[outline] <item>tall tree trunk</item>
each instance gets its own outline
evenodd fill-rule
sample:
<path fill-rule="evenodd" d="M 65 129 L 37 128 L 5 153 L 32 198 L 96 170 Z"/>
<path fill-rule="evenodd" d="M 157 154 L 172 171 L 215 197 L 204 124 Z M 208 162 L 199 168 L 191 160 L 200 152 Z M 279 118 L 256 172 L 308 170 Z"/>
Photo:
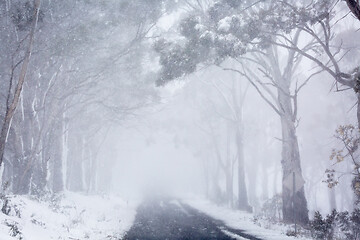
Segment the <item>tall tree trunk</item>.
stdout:
<path fill-rule="evenodd" d="M 273 193 L 274 195 L 278 194 L 278 180 L 279 172 L 281 171 L 278 171 L 277 166 L 276 164 L 274 168 L 275 172 L 274 170 L 273 186 Z"/>
<path fill-rule="evenodd" d="M 18 104 L 23 85 L 26 77 L 27 71 L 31 56 L 35 33 L 36 28 L 38 20 L 39 13 L 41 0 L 35 0 L 34 3 L 35 12 L 34 13 L 33 23 L 30 31 L 29 40 L 29 44 L 24 57 L 23 63 L 21 69 L 19 78 L 11 104 L 6 106 L 6 111 L 1 130 L 0 135 L 0 166 L 2 165 L 5 148 L 6 141 L 10 126 L 11 121 L 13 117 Z M 8 94 L 8 101 L 11 97 L 11 89 L 9 89 Z"/>
<path fill-rule="evenodd" d="M 31 173 L 31 178 L 25 180 L 27 181 L 31 179 L 30 191 L 31 195 L 41 196 L 42 194 L 43 196 L 46 191 L 47 177 L 47 159 L 42 156 L 42 153 L 41 155 L 37 157 L 31 167 L 32 168 Z M 27 185 L 27 182 L 24 181 L 24 184 Z"/>
<path fill-rule="evenodd" d="M 205 192 L 205 196 L 208 200 L 210 196 L 209 193 L 210 182 L 209 175 L 209 162 L 208 164 L 209 160 L 207 158 L 203 157 L 202 158 L 202 165 L 204 173 Z"/>
<path fill-rule="evenodd" d="M 12 124 L 11 128 L 15 129 L 14 130 L 15 136 L 14 142 L 12 143 L 15 147 L 17 157 L 13 164 L 14 175 L 13 182 L 13 194 L 28 194 L 30 190 L 32 170 L 33 170 L 31 162 L 33 161 L 35 157 L 32 153 L 34 149 L 34 138 L 35 132 L 36 127 L 34 123 L 33 114 L 29 111 L 25 111 L 31 109 L 31 103 L 28 98 L 30 91 L 28 91 L 22 91 L 21 96 L 22 101 L 20 106 L 21 110 L 14 115 L 12 119 Z"/>
<path fill-rule="evenodd" d="M 248 202 L 247 190 L 245 180 L 245 171 L 244 166 L 245 168 L 244 159 L 244 152 L 243 141 L 243 137 L 241 129 L 240 130 L 238 125 L 237 127 L 236 134 L 236 142 L 238 158 L 238 208 L 241 210 L 250 211 L 251 213 L 252 209 L 249 205 Z"/>
<path fill-rule="evenodd" d="M 295 51 L 289 51 L 285 68 L 282 70 L 278 56 L 277 47 L 269 48 L 268 56 L 272 72 L 272 76 L 275 82 L 277 93 L 277 105 L 281 122 L 282 136 L 282 157 L 281 161 L 282 167 L 282 190 L 283 212 L 283 221 L 291 223 L 295 221 L 300 224 L 307 225 L 309 221 L 308 214 L 307 201 L 305 197 L 305 192 L 303 187 L 293 195 L 292 191 L 286 187 L 286 182 L 291 175 L 295 172 L 302 177 L 302 173 L 299 149 L 298 140 L 296 133 L 297 109 L 297 91 L 293 96 L 291 93 L 290 88 L 294 71 L 295 56 Z M 294 44 L 298 42 L 300 33 L 299 29 L 295 35 L 293 40 Z"/>
<path fill-rule="evenodd" d="M 78 192 L 83 191 L 83 165 L 82 167 L 83 161 L 82 151 L 83 144 L 83 140 L 81 136 L 78 136 L 78 134 L 73 134 L 75 135 L 69 135 L 68 144 L 67 168 L 67 188 L 68 190 Z"/>
<path fill-rule="evenodd" d="M 283 216 L 285 222 L 293 222 L 295 217 L 296 222 L 302 224 L 307 224 L 309 220 L 308 217 L 308 211 L 306 197 L 305 199 L 304 187 L 302 187 L 300 191 L 296 192 L 294 198 L 294 208 L 292 205 L 293 198 L 292 193 L 285 185 L 286 185 L 285 181 L 288 176 L 296 172 L 302 176 L 302 171 L 301 167 L 298 140 L 296 134 L 295 122 L 292 105 L 292 101 L 289 88 L 290 83 L 286 79 L 280 78 L 277 83 L 281 89 L 278 89 L 278 99 L 280 108 L 282 111 L 281 119 L 282 135 L 282 161 L 283 179 L 282 184 Z"/>
<path fill-rule="evenodd" d="M 232 90 L 233 103 L 235 111 L 236 116 L 234 130 L 235 128 L 235 139 L 237 155 L 238 171 L 238 200 L 237 207 L 241 210 L 252 212 L 252 208 L 253 207 L 249 206 L 248 197 L 245 179 L 245 165 L 244 146 L 243 137 L 244 139 L 243 116 L 243 105 L 245 100 L 246 92 L 242 90 L 242 85 L 240 81 L 237 81 L 234 77 L 233 81 Z"/>
<path fill-rule="evenodd" d="M 23 151 L 21 145 L 21 141 L 20 135 L 18 131 L 19 130 L 14 127 L 17 126 L 16 121 L 16 117 L 15 119 L 14 117 L 12 126 L 10 129 L 8 138 L 8 142 L 10 142 L 9 146 L 6 151 L 4 155 L 4 172 L 2 177 L 3 186 L 8 188 L 6 189 L 10 191 L 10 192 L 14 192 L 15 184 L 16 181 L 18 181 L 20 162 L 23 157 L 22 155 Z"/>
<path fill-rule="evenodd" d="M 24 166 L 23 175 L 27 175 L 27 171 L 31 171 L 30 179 L 24 177 L 23 181 L 19 184 L 23 184 L 27 185 L 31 180 L 30 191 L 31 194 L 39 196 L 44 194 L 46 190 L 47 176 L 47 162 L 48 164 L 46 153 L 44 150 L 49 145 L 53 139 L 49 136 L 46 141 L 41 141 L 43 137 L 42 130 L 44 126 L 44 120 L 40 122 L 39 115 L 34 112 L 29 110 L 33 108 L 32 104 L 35 105 L 35 103 L 38 99 L 37 93 L 34 94 L 35 90 L 33 91 L 29 90 L 27 91 L 23 91 L 23 97 L 26 103 L 29 103 L 24 105 L 26 110 L 28 110 L 24 112 L 28 114 L 24 115 L 30 119 L 25 122 L 29 123 L 27 128 L 24 129 L 24 134 L 31 132 L 30 136 L 29 136 L 27 145 L 29 145 L 29 155 L 28 159 L 27 164 L 23 164 Z M 30 89 L 28 82 L 26 89 Z"/>
<path fill-rule="evenodd" d="M 295 193 L 294 202 L 294 209 L 292 206 L 292 192 L 285 186 L 285 182 L 286 178 L 294 172 L 296 172 L 302 175 L 302 172 L 300 164 L 300 156 L 298 146 L 298 142 L 296 134 L 295 129 L 294 123 L 293 123 L 284 117 L 282 117 L 282 139 L 283 143 L 282 148 L 282 158 L 283 178 L 282 189 L 283 211 L 284 221 L 289 222 L 293 222 L 295 213 L 295 218 L 298 223 L 307 224 L 309 219 L 308 218 L 308 211 L 306 197 L 305 199 L 304 187 L 299 191 Z"/>
<path fill-rule="evenodd" d="M 21 144 L 22 148 L 22 153 L 18 154 L 22 157 L 18 161 L 17 171 L 16 175 L 18 180 L 14 183 L 15 187 L 14 194 L 28 194 L 30 190 L 32 171 L 33 170 L 31 162 L 33 162 L 35 157 L 32 154 L 33 148 L 32 144 L 33 144 L 33 120 L 29 114 L 29 113 L 25 112 L 25 120 L 19 123 L 13 127 L 20 128 L 19 132 L 20 142 L 16 142 L 13 144 Z M 13 117 L 18 119 L 18 116 Z M 26 110 L 26 106 L 25 107 Z"/>
<path fill-rule="evenodd" d="M 68 175 L 68 154 L 69 146 L 68 142 L 69 134 L 68 128 L 69 126 L 69 122 L 65 112 L 63 112 L 62 117 L 62 130 L 61 128 L 62 134 L 62 141 L 61 139 L 62 149 L 62 173 L 63 189 L 68 189 L 67 181 Z"/>
<path fill-rule="evenodd" d="M 226 147 L 226 154 L 225 159 L 226 159 L 224 172 L 226 176 L 226 196 L 228 204 L 228 206 L 232 208 L 233 206 L 233 165 L 231 155 L 230 146 L 233 135 L 232 133 L 233 131 L 233 126 L 232 122 L 228 122 L 227 125 Z"/>
<path fill-rule="evenodd" d="M 226 175 L 226 190 L 227 200 L 230 207 L 234 206 L 233 205 L 233 176 L 231 172 L 231 168 L 227 168 Z"/>
<path fill-rule="evenodd" d="M 90 180 L 90 184 L 89 188 L 91 192 L 96 192 L 97 190 L 97 152 L 94 152 L 96 151 L 92 149 L 92 159 L 90 169 L 90 175 L 91 173 Z"/>
<path fill-rule="evenodd" d="M 49 147 L 50 152 L 48 161 L 51 163 L 49 165 L 50 167 L 49 171 L 50 175 L 50 179 L 51 190 L 53 193 L 57 193 L 63 191 L 63 161 L 62 157 L 63 151 L 63 124 L 62 113 L 58 115 L 62 117 L 57 117 L 54 121 L 53 127 L 51 130 L 51 144 Z"/>
<path fill-rule="evenodd" d="M 220 168 L 217 164 L 217 166 L 214 166 L 210 179 L 211 183 L 210 182 L 211 188 L 210 195 L 210 200 L 212 200 L 217 203 L 221 203 L 222 201 L 222 194 L 221 189 L 219 185 Z M 217 158 L 214 162 L 218 161 Z"/>
<path fill-rule="evenodd" d="M 267 171 L 268 165 L 264 163 L 262 163 L 262 199 L 265 200 L 269 199 L 268 180 L 268 173 Z M 274 181 L 275 183 L 274 185 L 276 186 L 276 181 Z M 274 196 L 276 193 L 277 192 L 274 192 Z"/>
<path fill-rule="evenodd" d="M 52 191 L 53 193 L 57 193 L 63 191 L 64 187 L 63 182 L 63 170 L 62 151 L 62 140 L 61 136 L 57 135 L 56 138 L 54 145 L 54 149 L 55 147 L 56 149 L 54 152 L 53 162 L 52 177 L 51 182 L 52 180 Z"/>
<path fill-rule="evenodd" d="M 248 165 L 246 169 L 248 182 L 248 186 L 252 186 L 248 188 L 248 197 L 249 203 L 253 208 L 256 213 L 258 211 L 259 203 L 257 196 L 257 189 L 259 177 L 259 169 L 257 164 L 250 164 L 252 165 Z M 255 163 L 256 160 L 258 160 L 258 158 L 256 158 L 253 154 L 252 159 Z"/>
<path fill-rule="evenodd" d="M 93 175 L 92 169 L 94 158 L 94 150 L 93 152 L 94 147 L 93 143 L 91 141 L 89 142 L 84 143 L 83 151 L 84 157 L 83 163 L 84 181 L 84 191 L 85 189 L 88 193 L 91 191 L 92 173 Z"/>

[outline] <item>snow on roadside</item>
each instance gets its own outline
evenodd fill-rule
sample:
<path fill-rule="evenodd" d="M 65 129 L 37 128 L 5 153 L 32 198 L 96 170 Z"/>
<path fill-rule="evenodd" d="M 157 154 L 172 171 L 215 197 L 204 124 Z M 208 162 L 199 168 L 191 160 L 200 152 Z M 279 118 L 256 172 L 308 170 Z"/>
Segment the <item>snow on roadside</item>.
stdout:
<path fill-rule="evenodd" d="M 254 218 L 252 214 L 241 211 L 228 208 L 224 206 L 219 206 L 207 200 L 203 199 L 185 199 L 183 202 L 200 211 L 216 219 L 223 221 L 227 226 L 235 229 L 239 229 L 243 230 L 247 233 L 255 236 L 265 240 L 309 240 L 309 238 L 299 237 L 292 237 L 286 236 L 287 229 L 288 228 L 276 225 L 271 227 L 274 229 L 267 229 L 259 226 L 255 224 L 253 220 Z"/>
<path fill-rule="evenodd" d="M 41 201 L 33 200 L 26 196 L 9 196 L 10 206 L 16 206 L 8 216 L 0 211 L 0 240 L 12 240 L 16 239 L 33 240 L 68 239 L 90 239 L 94 240 L 113 239 L 119 239 L 131 226 L 135 218 L 136 208 L 139 202 L 128 202 L 118 197 L 112 196 L 105 196 L 85 195 L 66 192 L 59 201 Z M 13 237 L 10 236 L 12 232 L 21 233 Z M 18 227 L 19 231 L 12 231 L 17 229 Z"/>

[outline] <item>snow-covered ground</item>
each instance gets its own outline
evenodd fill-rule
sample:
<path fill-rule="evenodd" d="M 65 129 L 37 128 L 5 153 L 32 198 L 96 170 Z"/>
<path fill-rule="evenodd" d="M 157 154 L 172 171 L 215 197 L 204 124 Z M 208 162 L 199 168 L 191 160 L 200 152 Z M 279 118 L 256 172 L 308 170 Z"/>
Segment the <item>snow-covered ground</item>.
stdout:
<path fill-rule="evenodd" d="M 67 192 L 61 196 L 58 200 L 51 200 L 49 199 L 41 201 L 33 199 L 27 196 L 8 196 L 10 202 L 11 210 L 9 214 L 0 213 L 0 240 L 12 240 L 16 239 L 33 240 L 49 240 L 53 239 L 62 240 L 81 240 L 89 239 L 93 240 L 116 239 L 121 239 L 126 231 L 130 229 L 134 221 L 136 213 L 136 209 L 141 201 L 126 201 L 119 197 L 111 196 L 85 195 Z M 240 229 L 251 235 L 257 236 L 265 240 L 289 240 L 293 239 L 302 240 L 307 240 L 307 238 L 301 237 L 294 238 L 286 236 L 289 226 L 284 226 L 269 224 L 262 222 L 261 226 L 254 222 L 254 215 L 217 205 L 201 198 L 189 198 L 182 201 L 185 203 L 216 219 L 222 220 L 228 226 L 235 229 Z M 0 210 L 4 206 L 4 202 L 0 200 Z"/>
<path fill-rule="evenodd" d="M 253 235 L 265 240 L 308 240 L 311 238 L 299 237 L 290 237 L 286 235 L 287 231 L 291 230 L 289 226 L 283 226 L 279 225 L 271 224 L 264 222 L 260 225 L 255 223 L 253 214 L 247 213 L 242 211 L 231 209 L 227 207 L 223 206 L 219 206 L 207 200 L 199 198 L 184 199 L 183 202 L 214 218 L 222 221 L 229 227 L 236 229 L 240 229 L 251 235 Z"/>
<path fill-rule="evenodd" d="M 128 202 L 118 197 L 112 196 L 93 196 L 70 193 L 65 193 L 60 200 L 53 201 L 49 200 L 43 201 L 33 200 L 25 196 L 10 196 L 10 205 L 13 206 L 9 215 L 0 212 L 0 240 L 7 240 L 22 239 L 26 240 L 75 239 L 89 239 L 93 240 L 114 239 L 120 239 L 123 235 L 131 226 L 135 218 L 136 208 L 139 202 Z M 3 201 L 0 206 L 4 204 Z"/>

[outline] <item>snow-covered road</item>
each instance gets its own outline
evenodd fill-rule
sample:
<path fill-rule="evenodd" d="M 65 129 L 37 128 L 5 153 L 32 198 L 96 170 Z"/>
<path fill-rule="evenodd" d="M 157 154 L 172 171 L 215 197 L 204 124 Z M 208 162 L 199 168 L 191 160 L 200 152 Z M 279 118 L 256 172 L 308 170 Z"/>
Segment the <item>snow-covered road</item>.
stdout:
<path fill-rule="evenodd" d="M 220 220 L 216 220 L 180 201 L 167 199 L 153 199 L 145 202 L 139 207 L 134 224 L 130 230 L 129 230 L 124 239 L 127 240 L 146 239 L 147 240 L 156 239 L 181 240 L 179 239 L 198 240 L 205 239 L 210 240 L 214 239 L 221 240 L 227 240 L 236 239 L 243 240 L 245 239 L 260 240 L 260 238 L 255 237 L 243 232 L 242 230 L 234 229 L 227 226 Z"/>

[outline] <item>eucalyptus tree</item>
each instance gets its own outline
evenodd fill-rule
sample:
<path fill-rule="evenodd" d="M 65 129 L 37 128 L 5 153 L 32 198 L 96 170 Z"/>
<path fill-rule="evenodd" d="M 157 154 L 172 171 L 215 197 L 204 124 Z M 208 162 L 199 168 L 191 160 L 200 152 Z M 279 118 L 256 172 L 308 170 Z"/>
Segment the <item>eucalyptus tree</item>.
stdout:
<path fill-rule="evenodd" d="M 299 27 L 306 25 L 312 26 L 326 18 L 330 4 L 326 1 L 319 1 L 305 5 L 296 5 L 291 1 L 272 1 L 268 2 L 256 1 L 241 2 L 237 1 L 220 1 L 214 4 L 204 15 L 192 15 L 181 21 L 180 28 L 180 36 L 177 42 L 161 39 L 155 48 L 160 54 L 160 63 L 162 67 L 157 84 L 162 85 L 172 80 L 194 72 L 200 66 L 215 64 L 226 70 L 236 71 L 244 79 L 248 80 L 260 95 L 280 117 L 282 126 L 282 155 L 283 177 L 283 213 L 285 221 L 293 221 L 292 199 L 290 190 L 285 186 L 286 176 L 295 171 L 301 175 L 301 162 L 296 134 L 297 116 L 297 95 L 300 89 L 307 83 L 308 79 L 296 87 L 294 93 L 290 93 L 290 85 L 294 72 L 302 59 L 308 52 L 319 47 L 313 45 L 313 37 L 309 43 L 299 51 L 292 49 L 293 45 L 298 45 L 301 32 L 304 30 Z M 297 221 L 306 224 L 308 220 L 308 212 L 304 189 L 301 189 L 296 195 L 295 201 L 296 205 L 296 215 Z M 287 61 L 283 69 L 280 63 L 278 47 L 288 50 Z M 231 58 L 239 63 L 237 67 L 231 68 L 225 66 L 227 58 Z M 275 92 L 274 94 L 269 86 L 274 86 Z"/>

